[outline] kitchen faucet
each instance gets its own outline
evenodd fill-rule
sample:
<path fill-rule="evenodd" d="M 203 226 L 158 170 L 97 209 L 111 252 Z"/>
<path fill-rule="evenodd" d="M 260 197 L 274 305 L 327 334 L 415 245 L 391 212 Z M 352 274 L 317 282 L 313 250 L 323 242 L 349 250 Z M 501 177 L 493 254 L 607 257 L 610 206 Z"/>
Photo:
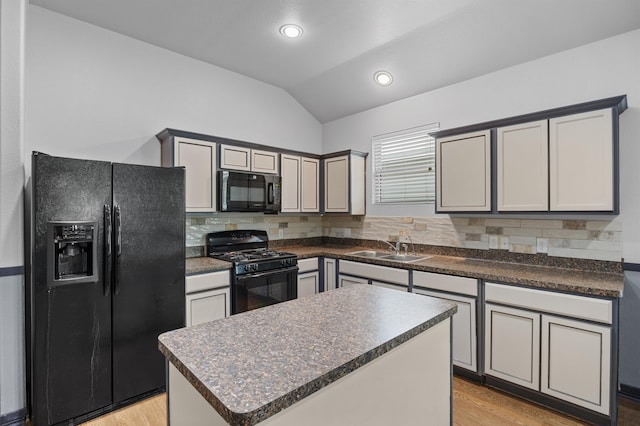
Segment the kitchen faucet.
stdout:
<path fill-rule="evenodd" d="M 406 244 L 401 244 L 400 242 L 400 238 L 399 238 L 394 245 L 387 241 L 380 239 L 377 240 L 388 245 L 390 251 L 395 251 L 396 254 L 400 254 L 401 248 L 404 250 L 406 256 L 408 253 L 408 245 Z M 410 242 L 412 251 L 412 255 L 415 256 L 416 254 L 415 246 L 414 245 L 412 239 L 410 235 L 406 235 Z"/>
<path fill-rule="evenodd" d="M 382 242 L 388 245 L 391 252 L 391 250 L 395 251 L 396 255 L 400 253 L 400 243 L 398 240 L 395 245 L 395 246 L 392 244 L 384 240 L 378 239 L 378 241 Z"/>

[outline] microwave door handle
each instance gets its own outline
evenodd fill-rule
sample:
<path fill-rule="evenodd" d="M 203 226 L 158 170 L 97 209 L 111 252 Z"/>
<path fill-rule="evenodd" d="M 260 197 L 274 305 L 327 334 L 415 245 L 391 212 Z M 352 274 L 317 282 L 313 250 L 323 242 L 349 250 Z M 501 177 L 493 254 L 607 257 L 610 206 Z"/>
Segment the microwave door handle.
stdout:
<path fill-rule="evenodd" d="M 122 250 L 121 249 L 121 213 L 119 205 L 114 205 L 115 232 L 114 238 L 115 242 L 115 251 L 114 274 L 114 294 L 117 295 L 120 293 L 120 262 Z"/>
<path fill-rule="evenodd" d="M 103 291 L 105 296 L 109 294 L 111 281 L 112 265 L 112 223 L 111 210 L 109 205 L 105 204 L 104 207 L 104 254 L 103 264 L 104 274 Z"/>
<path fill-rule="evenodd" d="M 274 184 L 273 182 L 269 182 L 267 186 L 267 203 L 270 205 L 274 203 Z"/>

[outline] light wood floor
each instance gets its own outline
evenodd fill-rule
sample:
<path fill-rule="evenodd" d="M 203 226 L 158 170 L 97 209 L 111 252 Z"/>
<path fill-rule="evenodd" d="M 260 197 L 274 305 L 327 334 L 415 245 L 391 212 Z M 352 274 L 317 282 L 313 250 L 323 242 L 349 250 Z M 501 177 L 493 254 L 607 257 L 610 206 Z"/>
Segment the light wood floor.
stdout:
<path fill-rule="evenodd" d="M 454 401 L 454 419 L 453 424 L 457 426 L 471 426 L 554 425 L 565 426 L 584 425 L 584 423 L 575 419 L 510 396 L 504 393 L 455 377 L 453 393 Z M 150 398 L 134 405 L 122 409 L 85 423 L 86 426 L 166 426 L 166 396 L 162 394 Z M 621 399 L 618 426 L 640 426 L 640 404 Z"/>

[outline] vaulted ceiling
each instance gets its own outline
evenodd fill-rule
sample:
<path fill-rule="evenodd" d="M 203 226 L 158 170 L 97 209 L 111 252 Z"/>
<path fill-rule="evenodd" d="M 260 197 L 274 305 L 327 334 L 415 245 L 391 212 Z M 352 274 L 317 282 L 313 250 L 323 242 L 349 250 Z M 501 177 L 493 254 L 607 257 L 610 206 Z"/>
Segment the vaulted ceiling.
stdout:
<path fill-rule="evenodd" d="M 326 122 L 397 100 L 469 79 L 490 72 L 640 28 L 640 0 L 31 0 L 31 3 L 169 50 L 210 63 L 284 89 L 321 122 Z M 279 34 L 279 28 L 286 23 L 296 23 L 304 29 L 303 37 L 287 40 Z M 390 86 L 383 87 L 374 83 L 373 74 L 379 70 L 388 70 L 395 78 Z"/>

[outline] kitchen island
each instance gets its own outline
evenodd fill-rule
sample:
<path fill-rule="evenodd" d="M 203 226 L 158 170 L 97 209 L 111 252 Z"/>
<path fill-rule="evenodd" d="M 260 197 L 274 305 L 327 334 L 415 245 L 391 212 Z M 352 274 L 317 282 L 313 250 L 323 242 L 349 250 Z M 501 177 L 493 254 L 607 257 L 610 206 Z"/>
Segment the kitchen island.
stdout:
<path fill-rule="evenodd" d="M 159 337 L 159 348 L 168 360 L 169 424 L 250 425 L 260 423 L 266 425 L 353 425 L 422 424 L 428 419 L 431 424 L 451 424 L 451 317 L 456 311 L 456 304 L 439 299 L 370 286 L 355 286 L 266 307 L 220 320 L 166 333 Z"/>

